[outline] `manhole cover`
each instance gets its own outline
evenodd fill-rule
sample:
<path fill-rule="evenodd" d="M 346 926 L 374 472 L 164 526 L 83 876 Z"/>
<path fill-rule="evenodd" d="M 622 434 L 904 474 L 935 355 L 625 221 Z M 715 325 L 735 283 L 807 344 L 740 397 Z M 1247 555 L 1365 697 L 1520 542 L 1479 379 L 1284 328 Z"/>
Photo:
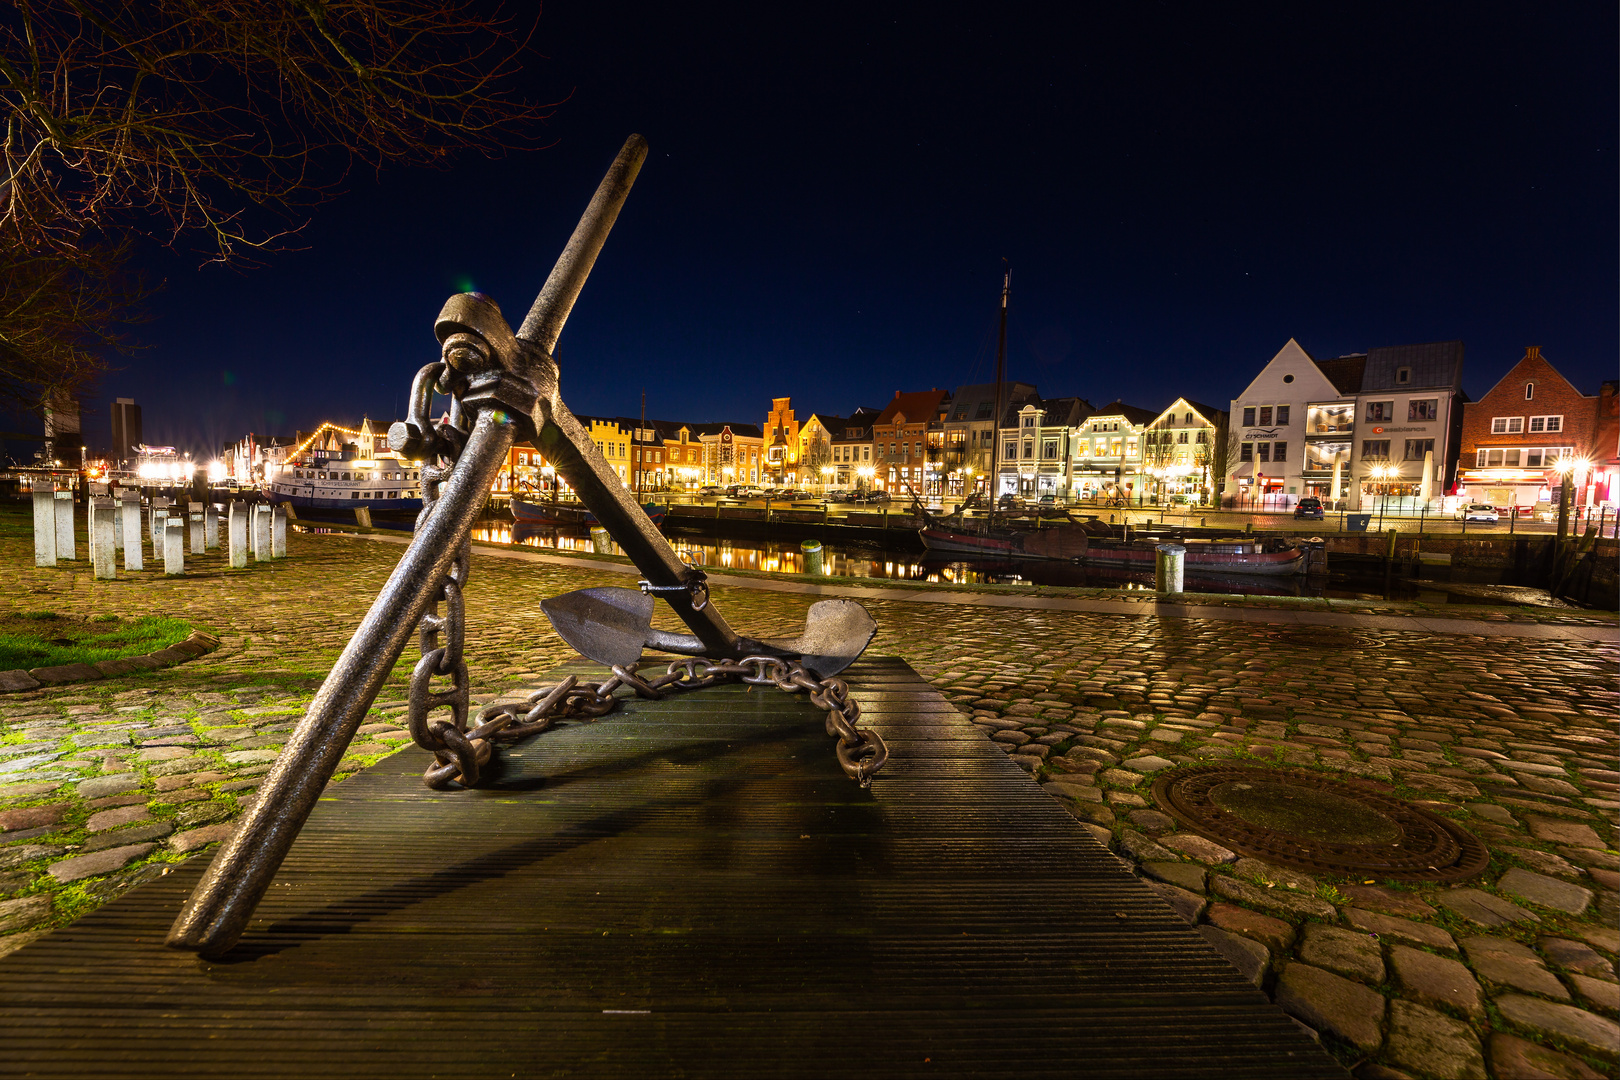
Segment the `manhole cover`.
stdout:
<path fill-rule="evenodd" d="M 1275 641 L 1303 647 L 1323 649 L 1358 649 L 1381 648 L 1385 644 L 1380 639 L 1365 636 L 1354 631 L 1329 628 L 1290 628 L 1269 631 L 1266 636 Z"/>
<path fill-rule="evenodd" d="M 1215 765 L 1180 770 L 1157 778 L 1152 790 L 1159 807 L 1192 830 L 1239 853 L 1281 865 L 1332 874 L 1371 874 L 1383 879 L 1416 882 L 1452 881 L 1474 876 L 1486 868 L 1489 853 L 1474 836 L 1445 819 L 1355 782 L 1343 782 L 1308 771 Z"/>

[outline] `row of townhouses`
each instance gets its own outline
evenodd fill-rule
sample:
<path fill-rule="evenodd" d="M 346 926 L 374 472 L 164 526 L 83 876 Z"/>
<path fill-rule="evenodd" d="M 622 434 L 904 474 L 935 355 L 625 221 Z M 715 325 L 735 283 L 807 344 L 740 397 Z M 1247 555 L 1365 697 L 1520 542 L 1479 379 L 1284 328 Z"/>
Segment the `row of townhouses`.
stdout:
<path fill-rule="evenodd" d="M 646 492 L 691 490 L 710 485 L 773 485 L 827 490 L 877 488 L 926 496 L 1015 495 L 1037 499 L 1289 506 L 1306 495 L 1338 507 L 1428 505 L 1443 496 L 1525 507 L 1550 500 L 1567 471 L 1585 505 L 1620 501 L 1620 430 L 1615 381 L 1605 382 L 1597 394 L 1582 394 L 1534 346 L 1476 403 L 1462 391 L 1464 351 L 1460 341 L 1394 346 L 1317 360 L 1291 338 L 1224 409 L 1181 396 L 1159 408 L 1144 408 L 1116 400 L 1100 407 L 1079 396 L 1043 397 L 1031 383 L 980 384 L 896 393 L 884 406 L 799 416 L 789 397 L 773 398 L 763 423 L 698 423 L 580 415 L 593 440 L 627 487 Z M 386 456 L 386 434 L 366 421 L 356 431 L 329 425 L 288 442 L 248 438 L 224 449 L 230 473 L 241 480 L 265 479 L 281 462 L 307 449 Z M 535 447 L 519 444 L 495 484 L 497 494 L 549 493 L 561 483 Z"/>

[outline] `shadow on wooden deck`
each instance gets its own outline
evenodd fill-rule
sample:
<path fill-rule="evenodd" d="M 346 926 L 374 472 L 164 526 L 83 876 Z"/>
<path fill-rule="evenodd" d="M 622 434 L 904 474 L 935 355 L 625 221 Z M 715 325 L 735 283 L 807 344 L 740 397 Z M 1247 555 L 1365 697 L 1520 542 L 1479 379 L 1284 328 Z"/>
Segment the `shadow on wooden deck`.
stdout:
<path fill-rule="evenodd" d="M 327 792 L 229 962 L 212 964 L 161 947 L 168 925 L 205 864 L 199 859 L 0 961 L 0 1075 L 144 1077 L 489 1076 L 959 1076 L 1344 1077 L 1344 1072 L 901 660 L 871 657 L 846 672 L 869 723 L 890 743 L 891 762 L 865 793 L 839 772 L 819 709 L 773 689 L 715 688 L 663 702 L 633 701 L 596 724 L 561 728 L 508 751 L 493 785 L 473 792 L 433 793 L 419 783 L 426 754 L 410 749 Z"/>

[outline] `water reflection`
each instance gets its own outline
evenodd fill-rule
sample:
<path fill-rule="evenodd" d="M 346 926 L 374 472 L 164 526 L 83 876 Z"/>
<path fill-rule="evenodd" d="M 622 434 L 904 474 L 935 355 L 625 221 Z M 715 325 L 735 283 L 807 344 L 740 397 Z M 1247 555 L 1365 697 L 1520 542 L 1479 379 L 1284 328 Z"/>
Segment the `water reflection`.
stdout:
<path fill-rule="evenodd" d="M 916 581 L 943 584 L 1019 584 L 1085 587 L 1153 591 L 1153 572 L 1082 566 L 1053 561 L 1004 562 L 955 560 L 919 553 L 911 555 L 852 545 L 826 545 L 823 549 L 823 572 L 830 576 Z M 804 572 L 804 555 L 796 541 L 734 540 L 675 535 L 667 538 L 679 557 L 691 565 L 723 570 L 730 569 L 793 574 Z M 474 528 L 473 539 L 569 552 L 591 553 L 595 550 L 591 536 L 559 530 L 489 521 Z M 1241 576 L 1210 576 L 1207 580 L 1188 575 L 1187 588 L 1213 592 L 1239 592 L 1272 595 L 1300 595 L 1305 579 L 1252 578 Z M 623 554 L 608 538 L 605 553 Z"/>

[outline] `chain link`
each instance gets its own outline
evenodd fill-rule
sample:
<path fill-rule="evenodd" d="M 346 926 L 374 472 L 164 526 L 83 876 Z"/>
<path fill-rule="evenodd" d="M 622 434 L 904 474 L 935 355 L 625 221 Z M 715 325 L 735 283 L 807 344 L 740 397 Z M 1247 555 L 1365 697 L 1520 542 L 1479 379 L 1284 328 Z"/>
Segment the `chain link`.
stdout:
<path fill-rule="evenodd" d="M 580 683 L 575 675 L 531 693 L 524 703 L 492 705 L 481 710 L 476 726 L 469 728 L 470 680 L 465 655 L 465 588 L 470 574 L 470 539 L 464 540 L 433 601 L 418 624 L 421 658 L 413 670 L 408 693 L 407 724 L 415 744 L 434 753 L 435 761 L 424 773 L 424 782 L 434 790 L 477 786 L 482 768 L 492 760 L 495 742 L 512 742 L 549 730 L 561 721 L 593 721 L 617 708 L 616 690 L 627 686 L 641 698 L 658 700 L 673 692 L 696 690 L 726 682 L 775 686 L 788 693 L 807 693 L 814 704 L 826 712 L 826 733 L 837 740 L 835 751 L 841 769 L 865 789 L 887 760 L 887 746 L 877 733 L 856 727 L 861 710 L 841 678 L 818 679 L 800 664 L 775 657 L 753 656 L 735 662 L 683 657 L 669 663 L 663 675 L 647 680 L 636 673 L 637 665 L 612 667 L 613 677 L 600 683 Z M 467 379 L 443 362 L 422 367 L 413 385 L 409 424 L 390 429 L 390 443 L 399 440 L 396 450 L 420 451 L 434 460 L 421 469 L 423 508 L 417 519 L 418 530 L 431 514 L 469 436 L 460 398 Z M 671 587 L 639 583 L 647 593 L 689 592 L 694 611 L 708 603 L 708 588 L 701 569 L 686 584 Z M 434 391 L 451 397 L 450 413 L 435 426 L 428 415 Z M 427 719 L 438 708 L 450 708 L 451 719 Z M 437 677 L 449 679 L 448 688 L 434 689 Z"/>
<path fill-rule="evenodd" d="M 837 740 L 835 751 L 841 769 L 865 789 L 887 760 L 887 746 L 876 732 L 856 727 L 861 708 L 849 695 L 847 683 L 837 677 L 819 680 L 800 664 L 773 657 L 755 655 L 736 662 L 684 657 L 670 662 L 662 675 L 648 679 L 637 672 L 638 665 L 612 667 L 612 677 L 602 682 L 580 682 L 576 675 L 533 691 L 523 702 L 490 705 L 480 711 L 476 727 L 466 729 L 465 664 L 460 665 L 461 681 L 442 697 L 461 693 L 462 706 L 455 723 L 441 720 L 426 724 L 417 721 L 417 679 L 413 676 L 411 700 L 411 732 L 418 745 L 434 752 L 436 761 L 424 774 L 424 783 L 435 790 L 476 786 L 481 768 L 491 760 L 493 744 L 513 742 L 549 730 L 562 721 L 590 721 L 610 713 L 620 704 L 614 692 L 626 686 L 643 699 L 658 700 L 676 692 L 696 690 L 728 682 L 777 687 L 788 693 L 807 693 L 811 702 L 826 712 L 826 733 Z M 441 650 L 436 650 L 417 665 L 419 674 Z"/>

